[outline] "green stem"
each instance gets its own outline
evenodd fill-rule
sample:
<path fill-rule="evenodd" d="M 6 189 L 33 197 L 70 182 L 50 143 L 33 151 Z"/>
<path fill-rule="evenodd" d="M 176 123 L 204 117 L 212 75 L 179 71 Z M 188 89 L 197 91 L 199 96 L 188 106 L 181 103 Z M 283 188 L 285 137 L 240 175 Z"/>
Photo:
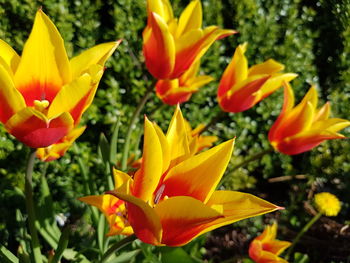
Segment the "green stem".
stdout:
<path fill-rule="evenodd" d="M 131 135 L 133 130 L 134 125 L 135 125 L 139 115 L 145 104 L 150 97 L 153 91 L 154 86 L 156 82 L 156 80 L 152 82 L 152 83 L 146 91 L 146 92 L 143 97 L 139 103 L 132 116 L 129 123 L 125 140 L 122 158 L 121 168 L 124 172 L 127 168 L 127 165 L 128 155 L 130 144 Z"/>
<path fill-rule="evenodd" d="M 121 240 L 110 247 L 104 254 L 101 259 L 100 263 L 104 263 L 112 254 L 116 252 L 120 249 L 129 244 L 133 241 L 137 239 L 136 235 L 133 234 Z"/>
<path fill-rule="evenodd" d="M 251 156 L 235 166 L 227 173 L 230 174 L 242 167 L 248 164 L 249 163 L 260 159 L 265 155 L 269 153 L 273 152 L 274 149 L 271 147 L 263 151 Z M 224 177 L 219 186 L 220 187 L 226 181 L 229 176 L 225 176 L 227 177 Z"/>
<path fill-rule="evenodd" d="M 36 155 L 36 151 L 32 150 L 29 157 L 27 165 L 25 180 L 25 195 L 26 207 L 28 215 L 28 219 L 29 229 L 31 237 L 31 242 L 34 260 L 35 263 L 42 263 L 42 255 L 40 249 L 40 244 L 39 242 L 37 230 L 35 226 L 35 222 L 36 220 L 34 204 L 33 199 L 32 176 L 35 159 Z"/>
<path fill-rule="evenodd" d="M 313 217 L 301 230 L 298 234 L 293 241 L 291 246 L 289 248 L 286 255 L 286 260 L 289 260 L 291 254 L 294 248 L 299 241 L 300 239 L 309 229 L 321 216 L 323 214 L 319 213 Z"/>

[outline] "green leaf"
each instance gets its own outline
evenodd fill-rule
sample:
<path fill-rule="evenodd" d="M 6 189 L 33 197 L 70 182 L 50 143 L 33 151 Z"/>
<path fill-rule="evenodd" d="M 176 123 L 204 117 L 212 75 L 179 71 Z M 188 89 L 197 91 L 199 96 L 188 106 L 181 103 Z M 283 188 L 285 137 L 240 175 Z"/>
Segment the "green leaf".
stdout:
<path fill-rule="evenodd" d="M 294 255 L 295 261 L 294 259 L 294 263 L 308 263 L 310 262 L 309 259 L 308 255 L 297 252 Z"/>
<path fill-rule="evenodd" d="M 14 254 L 1 244 L 0 245 L 0 255 L 5 261 L 6 259 L 6 263 L 8 262 L 9 263 L 18 263 L 19 261 L 18 259 Z"/>
<path fill-rule="evenodd" d="M 105 250 L 104 242 L 105 240 L 105 218 L 103 214 L 101 214 L 99 218 L 98 226 L 97 230 L 98 240 L 98 244 L 101 254 L 103 254 Z"/>
<path fill-rule="evenodd" d="M 109 159 L 110 152 L 110 148 L 109 143 L 106 137 L 103 133 L 100 134 L 99 143 L 99 147 L 98 145 L 99 151 L 100 156 L 101 154 L 102 159 L 106 166 L 109 166 L 109 162 L 110 158 Z"/>
<path fill-rule="evenodd" d="M 117 151 L 117 145 L 119 130 L 120 124 L 119 117 L 114 126 L 112 135 L 111 140 L 110 147 L 109 160 L 111 164 L 111 165 L 115 165 L 116 161 Z"/>
<path fill-rule="evenodd" d="M 195 263 L 195 261 L 188 255 L 184 249 L 180 248 L 173 248 L 165 247 L 167 248 L 162 248 L 160 249 L 162 257 L 162 263 L 179 263 L 177 262 L 186 263 Z"/>
<path fill-rule="evenodd" d="M 61 235 L 59 240 L 58 245 L 55 251 L 55 254 L 51 262 L 52 263 L 59 263 L 61 258 L 62 257 L 64 252 L 68 246 L 69 238 L 69 233 L 71 230 L 71 229 L 68 225 L 63 231 Z"/>
<path fill-rule="evenodd" d="M 108 263 L 124 263 L 129 262 L 141 252 L 141 251 L 142 250 L 139 249 L 135 250 L 127 252 L 121 254 L 115 258 L 107 262 Z"/>

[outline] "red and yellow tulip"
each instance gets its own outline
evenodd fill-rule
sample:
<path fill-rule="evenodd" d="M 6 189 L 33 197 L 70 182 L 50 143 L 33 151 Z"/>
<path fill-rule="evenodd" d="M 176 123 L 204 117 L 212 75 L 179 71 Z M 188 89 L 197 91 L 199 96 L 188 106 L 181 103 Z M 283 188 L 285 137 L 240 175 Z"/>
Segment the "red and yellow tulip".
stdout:
<path fill-rule="evenodd" d="M 32 148 L 40 148 L 52 145 L 68 134 L 78 124 L 83 113 L 91 103 L 104 70 L 104 64 L 118 46 L 119 41 L 97 45 L 68 61 L 63 41 L 56 27 L 43 11 L 39 10 L 36 14 L 33 27 L 29 37 L 20 56 L 6 43 L 0 39 L 0 122 L 4 124 L 7 131 L 20 141 Z"/>
<path fill-rule="evenodd" d="M 156 93 L 159 98 L 165 103 L 170 105 L 174 105 L 188 101 L 193 93 L 197 92 L 199 88 L 213 80 L 213 78 L 209 76 L 197 76 L 200 64 L 200 60 L 194 62 L 192 66 L 183 74 L 179 78 L 171 79 L 162 79 L 157 81 L 156 86 Z"/>
<path fill-rule="evenodd" d="M 67 135 L 62 138 L 57 142 L 45 148 L 38 148 L 36 151 L 36 155 L 41 161 L 50 162 L 48 161 L 53 161 L 63 156 L 66 152 L 71 146 L 78 137 L 85 131 L 86 127 L 87 126 L 83 126 L 83 127 L 74 128 L 74 129 L 70 131 Z"/>
<path fill-rule="evenodd" d="M 181 15 L 179 19 L 174 18 L 172 8 L 168 0 L 147 0 L 148 23 L 143 33 L 143 51 L 147 67 L 150 73 L 157 79 L 170 79 L 179 78 L 185 71 L 189 69 L 194 62 L 200 59 L 215 40 L 222 38 L 235 33 L 236 31 L 220 29 L 216 26 L 209 26 L 202 30 L 202 11 L 201 2 L 198 0 L 191 1 Z"/>
<path fill-rule="evenodd" d="M 318 101 L 316 88 L 312 86 L 301 102 L 296 106 L 295 106 L 293 90 L 289 84 L 285 82 L 284 93 L 284 102 L 282 110 L 278 118 L 269 131 L 268 139 L 275 150 L 288 155 L 293 155 L 308 151 L 317 146 L 325 140 L 346 138 L 345 136 L 337 132 L 349 126 L 350 126 L 350 122 L 348 120 L 336 118 L 329 118 L 330 112 L 330 105 L 328 102 L 322 107 L 317 110 L 317 103 Z"/>
<path fill-rule="evenodd" d="M 237 47 L 230 63 L 225 70 L 220 82 L 217 95 L 219 104 L 223 111 L 238 113 L 249 109 L 281 87 L 283 82 L 288 82 L 295 78 L 297 75 L 293 73 L 281 73 L 285 66 L 272 59 L 266 61 L 248 68 L 248 61 L 244 54 L 247 48 L 247 42 Z"/>
<path fill-rule="evenodd" d="M 292 244 L 287 241 L 282 241 L 276 240 L 277 230 L 277 224 L 275 223 L 272 225 L 266 227 L 262 234 L 254 239 L 251 243 L 249 249 L 249 255 L 251 259 L 252 259 L 257 263 L 289 263 L 279 256 L 279 255 Z"/>
<path fill-rule="evenodd" d="M 157 125 L 145 118 L 143 154 L 141 167 L 136 171 L 133 178 L 121 172 L 117 172 L 120 178 L 115 178 L 121 186 L 107 193 L 125 202 L 127 211 L 127 220 L 137 237 L 144 242 L 155 245 L 181 246 L 189 242 L 197 236 L 211 230 L 240 220 L 274 211 L 281 208 L 250 194 L 231 191 L 216 191 L 215 189 L 221 178 L 230 160 L 233 149 L 234 140 L 230 140 L 199 154 L 195 154 L 196 147 L 188 144 L 188 133 L 181 112 L 178 107 L 169 126 L 166 136 Z M 81 200 L 89 199 L 91 205 L 96 196 L 91 196 Z"/>

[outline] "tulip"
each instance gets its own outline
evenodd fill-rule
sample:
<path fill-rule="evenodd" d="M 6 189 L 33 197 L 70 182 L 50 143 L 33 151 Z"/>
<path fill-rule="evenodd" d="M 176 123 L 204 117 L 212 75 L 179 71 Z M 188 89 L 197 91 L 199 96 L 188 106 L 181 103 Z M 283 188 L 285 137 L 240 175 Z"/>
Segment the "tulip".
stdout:
<path fill-rule="evenodd" d="M 199 235 L 224 225 L 230 224 L 239 220 L 271 212 L 281 208 L 252 195 L 233 191 L 214 191 L 218 184 L 229 162 L 233 149 L 234 140 L 230 140 L 206 151 L 196 154 L 192 151 L 196 148 L 188 144 L 188 133 L 181 112 L 178 107 L 171 121 L 166 136 L 157 125 L 145 118 L 143 154 L 141 166 L 136 172 L 132 178 L 122 172 L 118 172 L 121 178 L 117 179 L 121 186 L 107 193 L 125 202 L 127 211 L 127 219 L 137 237 L 144 242 L 155 245 L 180 246 L 186 244 Z M 90 200 L 97 197 L 91 196 Z"/>
<path fill-rule="evenodd" d="M 127 220 L 126 207 L 125 202 L 111 195 L 98 195 L 94 196 L 88 196 L 79 198 L 79 200 L 96 207 L 104 214 L 109 224 L 109 231 L 106 236 L 119 235 L 129 235 L 133 234 L 133 230 Z M 125 186 L 129 180 L 129 176 L 121 172 L 114 169 L 113 171 L 114 173 L 115 188 L 118 189 Z"/>
<path fill-rule="evenodd" d="M 36 156 L 42 161 L 49 162 L 57 159 L 63 156 L 66 152 L 71 146 L 78 137 L 85 131 L 86 127 L 86 126 L 83 127 L 75 128 L 57 142 L 45 148 L 38 148 L 36 151 Z"/>
<path fill-rule="evenodd" d="M 23 143 L 33 148 L 40 148 L 47 147 L 57 142 L 77 126 L 83 113 L 91 103 L 104 70 L 104 64 L 118 46 L 119 42 L 112 42 L 98 45 L 69 60 L 68 60 L 63 41 L 56 27 L 43 11 L 39 10 L 36 14 L 32 31 L 24 47 L 21 57 L 6 43 L 0 39 L 0 122 L 4 124 L 7 131 Z"/>
<path fill-rule="evenodd" d="M 326 103 L 323 107 L 317 109 L 317 92 L 314 86 L 312 86 L 301 102 L 301 103 L 294 107 L 294 94 L 291 87 L 288 83 L 284 83 L 284 102 L 282 110 L 278 118 L 269 131 L 268 139 L 275 150 L 288 155 L 293 155 L 308 151 L 317 146 L 325 140 L 346 138 L 345 136 L 337 132 L 350 125 L 350 122 L 344 119 L 334 118 L 329 118 L 330 112 L 330 104 Z"/>
<path fill-rule="evenodd" d="M 147 67 L 150 73 L 157 79 L 170 79 L 179 78 L 185 71 L 189 69 L 194 62 L 199 60 L 215 40 L 237 33 L 235 31 L 220 29 L 216 26 L 209 26 L 202 30 L 202 11 L 201 2 L 198 0 L 191 1 L 178 20 L 174 18 L 172 8 L 168 0 L 147 0 L 148 23 L 143 33 L 143 51 Z"/>
<path fill-rule="evenodd" d="M 223 111 L 238 113 L 249 109 L 281 87 L 284 81 L 288 82 L 295 78 L 297 75 L 293 73 L 281 73 L 285 66 L 272 59 L 270 59 L 260 64 L 254 65 L 248 69 L 248 64 L 247 59 L 244 54 L 246 52 L 247 42 L 237 47 L 230 63 L 224 72 L 219 84 L 217 96 L 219 104 Z"/>
<path fill-rule="evenodd" d="M 193 93 L 197 92 L 199 88 L 213 80 L 213 78 L 209 76 L 196 76 L 200 65 L 199 59 L 196 63 L 195 61 L 192 66 L 183 74 L 179 78 L 158 80 L 156 84 L 156 93 L 159 98 L 165 103 L 170 105 L 174 105 L 188 101 Z"/>
<path fill-rule="evenodd" d="M 283 251 L 291 245 L 291 243 L 286 241 L 282 241 L 276 240 L 277 230 L 277 224 L 275 223 L 271 226 L 267 226 L 261 235 L 255 238 L 251 243 L 249 249 L 249 256 L 257 263 L 289 263 L 279 256 Z"/>

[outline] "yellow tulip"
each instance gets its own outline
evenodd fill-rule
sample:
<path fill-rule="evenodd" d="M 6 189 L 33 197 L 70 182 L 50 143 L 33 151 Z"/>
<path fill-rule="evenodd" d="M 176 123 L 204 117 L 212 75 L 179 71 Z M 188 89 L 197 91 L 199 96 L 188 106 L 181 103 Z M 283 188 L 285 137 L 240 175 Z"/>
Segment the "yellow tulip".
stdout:
<path fill-rule="evenodd" d="M 215 40 L 237 33 L 233 30 L 228 30 L 220 29 L 216 26 L 209 26 L 202 30 L 202 8 L 200 0 L 192 0 L 181 15 L 179 19 L 174 18 L 172 8 L 168 0 L 147 0 L 148 23 L 143 33 L 143 51 L 145 58 L 147 67 L 150 73 L 157 79 L 170 79 L 179 78 L 184 72 L 190 68 L 193 63 L 199 60 L 213 43 Z"/>
<path fill-rule="evenodd" d="M 137 237 L 144 242 L 155 245 L 181 246 L 189 242 L 199 235 L 214 229 L 240 220 L 274 211 L 281 208 L 252 195 L 233 191 L 219 191 L 215 190 L 229 162 L 233 149 L 234 140 L 230 140 L 206 151 L 196 154 L 197 148 L 189 145 L 188 132 L 181 111 L 177 108 L 165 135 L 157 125 L 145 118 L 143 154 L 141 166 L 136 172 L 132 178 L 122 172 L 118 172 L 120 178 L 116 178 L 120 185 L 113 191 L 107 193 L 125 202 L 127 210 L 127 220 Z M 97 199 L 96 195 L 80 199 L 91 204 Z"/>
<path fill-rule="evenodd" d="M 47 147 L 57 142 L 77 126 L 82 115 L 92 102 L 99 82 L 103 74 L 105 62 L 118 46 L 120 41 L 101 44 L 94 47 L 69 60 L 64 47 L 64 43 L 56 27 L 43 11 L 39 10 L 36 14 L 33 27 L 29 37 L 24 46 L 21 57 L 6 43 L 0 39 L 0 122 L 4 124 L 7 131 L 29 147 L 36 148 Z"/>

